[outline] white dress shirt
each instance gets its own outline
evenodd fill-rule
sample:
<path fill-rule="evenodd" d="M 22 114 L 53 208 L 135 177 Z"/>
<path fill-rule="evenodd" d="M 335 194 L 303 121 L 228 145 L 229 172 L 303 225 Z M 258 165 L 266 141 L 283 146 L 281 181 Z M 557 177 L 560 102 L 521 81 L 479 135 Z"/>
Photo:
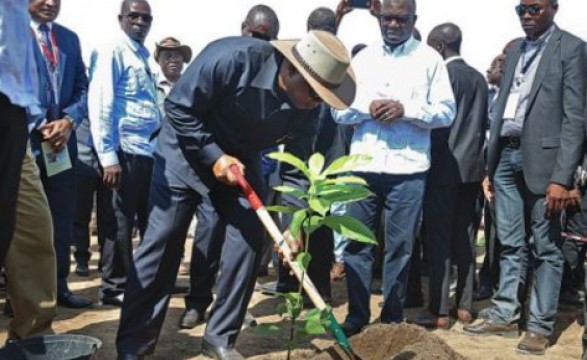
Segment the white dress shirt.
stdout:
<path fill-rule="evenodd" d="M 348 110 L 334 111 L 334 117 L 337 122 L 344 124 L 356 124 L 351 146 L 350 154 L 365 154 L 372 157 L 372 161 L 362 167 L 357 171 L 376 173 L 399 174 L 415 174 L 427 171 L 430 166 L 430 129 L 451 126 L 456 112 L 456 106 L 447 70 L 443 60 L 432 48 L 412 38 L 392 51 L 384 44 L 383 40 L 368 46 L 353 59 L 352 66 L 356 74 L 357 84 L 357 94 L 354 102 Z M 369 111 L 371 102 L 379 99 L 391 99 L 401 102 L 404 107 L 404 117 L 388 124 L 384 124 L 371 118 Z"/>

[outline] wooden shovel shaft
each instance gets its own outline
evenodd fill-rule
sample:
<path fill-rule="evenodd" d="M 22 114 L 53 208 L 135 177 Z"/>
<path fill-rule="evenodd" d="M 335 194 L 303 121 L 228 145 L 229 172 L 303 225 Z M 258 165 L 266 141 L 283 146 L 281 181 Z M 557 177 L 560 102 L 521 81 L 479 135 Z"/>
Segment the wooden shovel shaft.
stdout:
<path fill-rule="evenodd" d="M 301 283 L 306 293 L 317 309 L 322 310 L 328 308 L 326 304 L 308 275 L 297 261 L 291 259 L 292 252 L 287 243 L 283 235 L 273 220 L 269 213 L 256 193 L 242 174 L 237 165 L 231 165 L 230 169 L 236 179 L 239 186 L 251 204 L 257 215 L 275 243 L 278 245 L 295 276 Z"/>

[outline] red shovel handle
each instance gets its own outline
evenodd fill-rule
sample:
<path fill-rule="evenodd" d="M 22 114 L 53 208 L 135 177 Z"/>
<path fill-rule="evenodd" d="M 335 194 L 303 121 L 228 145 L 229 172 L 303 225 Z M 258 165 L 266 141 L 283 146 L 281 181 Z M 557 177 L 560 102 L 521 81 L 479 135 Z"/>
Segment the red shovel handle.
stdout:
<path fill-rule="evenodd" d="M 230 170 L 235 177 L 238 185 L 241 189 L 248 200 L 251 204 L 254 210 L 256 211 L 264 206 L 261 200 L 249 183 L 244 177 L 239 168 L 236 164 L 232 164 L 234 165 L 230 165 Z"/>

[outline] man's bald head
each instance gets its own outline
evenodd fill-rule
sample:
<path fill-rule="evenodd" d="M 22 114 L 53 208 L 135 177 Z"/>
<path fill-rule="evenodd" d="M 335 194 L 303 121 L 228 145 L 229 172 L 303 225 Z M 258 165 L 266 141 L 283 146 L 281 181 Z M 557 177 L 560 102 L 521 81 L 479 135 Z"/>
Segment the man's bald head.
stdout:
<path fill-rule="evenodd" d="M 433 28 L 428 37 L 427 43 L 437 50 L 445 59 L 450 56 L 459 55 L 462 42 L 462 33 L 459 27 L 453 23 L 444 23 Z"/>
<path fill-rule="evenodd" d="M 307 25 L 307 30 L 321 30 L 330 32 L 336 34 L 337 30 L 336 25 L 336 17 L 335 13 L 330 8 L 320 7 L 311 12 L 308 18 Z"/>
<path fill-rule="evenodd" d="M 417 9 L 416 0 L 383 0 L 383 6 L 384 6 L 389 3 L 389 4 L 400 5 L 407 4 L 410 10 L 411 14 L 415 15 L 417 11 Z"/>
<path fill-rule="evenodd" d="M 272 40 L 277 38 L 280 26 L 278 18 L 273 9 L 268 6 L 260 4 L 251 8 L 247 14 L 245 20 L 242 24 L 242 36 L 250 36 L 260 38 L 264 40 Z"/>

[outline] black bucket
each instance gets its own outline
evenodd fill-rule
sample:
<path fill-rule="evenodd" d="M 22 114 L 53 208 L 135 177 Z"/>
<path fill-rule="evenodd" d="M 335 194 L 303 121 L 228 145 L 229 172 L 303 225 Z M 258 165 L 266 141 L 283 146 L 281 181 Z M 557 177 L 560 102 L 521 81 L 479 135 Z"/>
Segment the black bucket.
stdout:
<path fill-rule="evenodd" d="M 61 335 L 51 335 L 35 337 L 10 343 L 5 347 L 0 350 L 0 360 L 87 360 L 92 359 L 97 351 L 102 345 L 101 341 L 95 338 L 81 335 L 65 334 Z"/>

